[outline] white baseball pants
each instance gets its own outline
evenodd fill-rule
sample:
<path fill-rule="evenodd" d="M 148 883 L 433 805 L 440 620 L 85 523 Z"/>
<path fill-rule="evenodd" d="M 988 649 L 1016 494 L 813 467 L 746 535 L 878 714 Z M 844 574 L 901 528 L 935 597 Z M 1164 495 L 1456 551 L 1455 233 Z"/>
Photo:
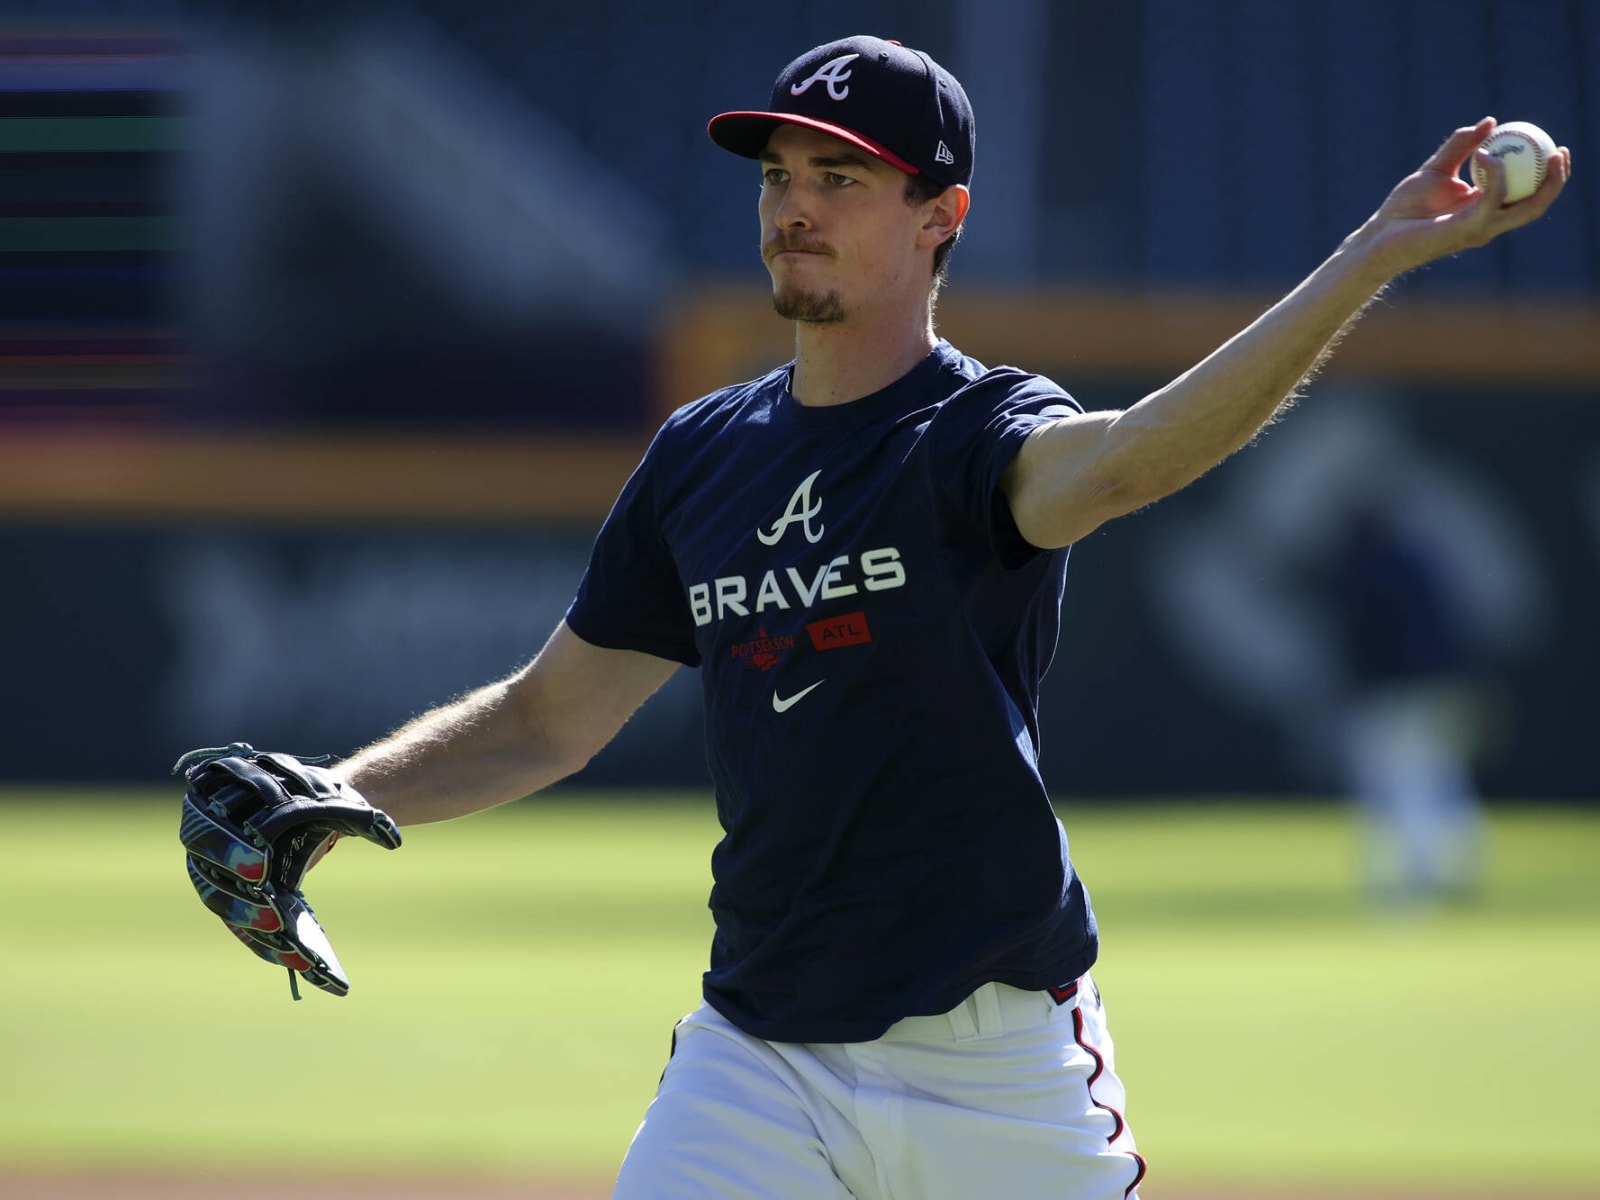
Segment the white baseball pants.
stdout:
<path fill-rule="evenodd" d="M 875 1042 L 826 1044 L 774 1043 L 750 1037 L 705 1004 L 680 1022 L 666 1072 L 620 1169 L 613 1200 L 984 1200 L 1052 1196 L 1064 1200 L 1135 1200 L 1144 1169 L 1123 1116 L 1124 1090 L 1114 1071 L 1113 1050 L 1098 993 L 1086 975 L 1075 997 L 1059 1005 L 1050 995 L 988 983 L 946 1015 L 902 1019 Z"/>

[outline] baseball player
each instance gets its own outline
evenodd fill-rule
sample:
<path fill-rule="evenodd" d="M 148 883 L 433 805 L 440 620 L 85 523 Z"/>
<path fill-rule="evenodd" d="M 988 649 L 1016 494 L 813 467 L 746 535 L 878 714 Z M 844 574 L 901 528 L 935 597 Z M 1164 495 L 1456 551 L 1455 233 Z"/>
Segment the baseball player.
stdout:
<path fill-rule="evenodd" d="M 701 1006 L 678 1025 L 663 1078 L 618 1174 L 617 1197 L 949 1200 L 1046 1195 L 1098 1200 L 1135 1196 L 1146 1166 L 1133 1145 L 1101 1000 L 1088 973 L 1099 951 L 1094 913 L 1039 775 L 1038 685 L 1055 649 L 1068 547 L 1103 523 L 1178 490 L 1250 440 L 1314 370 L 1344 328 L 1394 276 L 1532 221 L 1554 201 L 1571 169 L 1561 149 L 1535 197 L 1503 208 L 1504 176 L 1492 158 L 1481 190 L 1458 177 L 1495 122 L 1460 128 L 1294 291 L 1211 356 L 1125 412 L 1085 412 L 1052 381 L 1009 367 L 989 369 L 935 336 L 931 313 L 949 252 L 968 214 L 975 148 L 973 115 L 960 83 L 922 51 L 861 35 L 811 49 L 781 71 L 767 109 L 716 115 L 709 136 L 759 169 L 761 247 L 778 312 L 796 322 L 793 362 L 685 406 L 668 419 L 614 505 L 567 617 L 524 670 L 421 717 L 332 770 L 404 825 L 454 817 L 533 793 L 581 768 L 680 664 L 701 670 L 709 763 L 723 835 L 712 856 L 715 930 Z"/>

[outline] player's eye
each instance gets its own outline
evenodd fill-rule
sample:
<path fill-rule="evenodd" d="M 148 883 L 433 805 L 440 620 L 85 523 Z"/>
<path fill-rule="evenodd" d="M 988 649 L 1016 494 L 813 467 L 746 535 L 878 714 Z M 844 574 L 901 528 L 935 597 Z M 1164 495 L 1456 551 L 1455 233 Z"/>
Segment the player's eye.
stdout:
<path fill-rule="evenodd" d="M 837 187 L 846 187 L 854 184 L 857 181 L 851 177 L 835 172 L 828 172 L 825 177 L 829 183 Z"/>
<path fill-rule="evenodd" d="M 770 167 L 763 170 L 762 175 L 762 181 L 764 186 L 776 185 L 783 182 L 787 179 L 787 173 L 780 168 Z"/>

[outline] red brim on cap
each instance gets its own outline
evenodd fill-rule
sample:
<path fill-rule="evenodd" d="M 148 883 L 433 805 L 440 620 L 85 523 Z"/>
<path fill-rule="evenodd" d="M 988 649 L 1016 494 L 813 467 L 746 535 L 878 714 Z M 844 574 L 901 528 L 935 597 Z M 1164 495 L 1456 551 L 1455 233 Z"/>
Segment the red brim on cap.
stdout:
<path fill-rule="evenodd" d="M 713 141 L 726 150 L 746 158 L 758 158 L 765 147 L 773 129 L 780 124 L 794 124 L 824 132 L 854 145 L 910 175 L 922 174 L 919 169 L 874 140 L 844 127 L 801 115 L 782 113 L 737 111 L 718 114 L 708 123 L 707 130 Z"/>

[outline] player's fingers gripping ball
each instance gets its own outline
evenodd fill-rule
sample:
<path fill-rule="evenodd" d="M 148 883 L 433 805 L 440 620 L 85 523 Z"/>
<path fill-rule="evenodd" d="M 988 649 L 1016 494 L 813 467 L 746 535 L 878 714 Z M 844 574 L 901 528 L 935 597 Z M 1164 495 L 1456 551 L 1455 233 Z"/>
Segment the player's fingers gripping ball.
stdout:
<path fill-rule="evenodd" d="M 1533 195 L 1545 180 L 1550 161 L 1557 148 L 1552 138 L 1541 128 L 1529 122 L 1512 121 L 1500 124 L 1482 145 L 1481 152 L 1501 162 L 1505 177 L 1506 187 L 1504 203 L 1509 205 Z M 1481 189 L 1487 184 L 1487 174 L 1481 161 L 1475 155 L 1471 165 L 1473 185 Z"/>
<path fill-rule="evenodd" d="M 189 879 L 201 900 L 247 948 L 265 960 L 289 970 L 293 992 L 296 972 L 313 985 L 340 997 L 350 990 L 346 975 L 300 887 L 306 873 L 339 836 L 358 836 L 391 850 L 399 846 L 402 838 L 393 820 L 326 769 L 286 754 L 257 752 L 248 743 L 236 742 L 226 747 L 193 751 L 179 759 L 173 770 L 187 778 L 180 829 Z"/>

